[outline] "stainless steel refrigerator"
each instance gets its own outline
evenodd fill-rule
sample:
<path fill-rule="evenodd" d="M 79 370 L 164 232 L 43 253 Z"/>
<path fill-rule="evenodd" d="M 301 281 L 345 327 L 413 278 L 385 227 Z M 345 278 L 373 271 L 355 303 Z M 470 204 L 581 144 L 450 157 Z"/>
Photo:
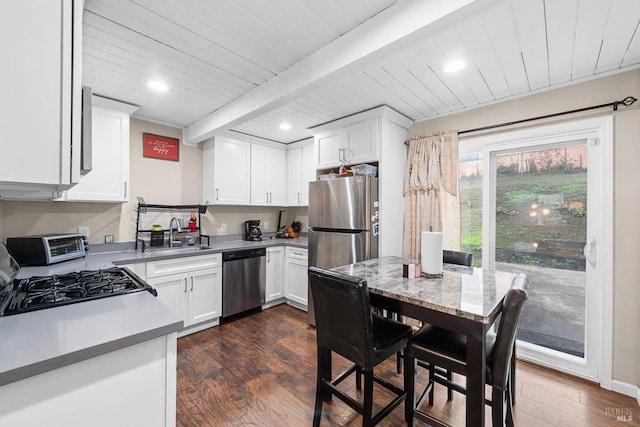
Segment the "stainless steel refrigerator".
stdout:
<path fill-rule="evenodd" d="M 374 177 L 363 175 L 336 178 L 329 180 L 309 182 L 309 215 L 308 244 L 309 266 L 324 268 L 331 268 L 378 257 L 378 180 Z M 308 302 L 308 320 L 310 324 L 315 325 L 315 315 L 312 296 L 309 291 Z"/>

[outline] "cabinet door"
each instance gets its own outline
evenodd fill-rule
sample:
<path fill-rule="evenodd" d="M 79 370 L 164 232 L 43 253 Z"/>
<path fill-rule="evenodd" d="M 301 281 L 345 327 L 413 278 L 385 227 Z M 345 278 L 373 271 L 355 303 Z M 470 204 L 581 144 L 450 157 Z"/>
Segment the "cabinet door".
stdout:
<path fill-rule="evenodd" d="M 320 135 L 315 138 L 315 159 L 316 167 L 319 169 L 334 167 L 339 166 L 342 160 L 342 153 L 341 136 L 339 130 L 334 133 Z"/>
<path fill-rule="evenodd" d="M 314 149 L 313 144 L 301 148 L 302 154 L 301 177 L 301 206 L 308 206 L 309 202 L 309 182 L 316 181 L 316 166 L 314 161 L 313 150 Z"/>
<path fill-rule="evenodd" d="M 94 107 L 92 115 L 92 134 L 93 168 L 87 175 L 83 176 L 80 182 L 66 192 L 65 200 L 74 201 L 119 202 L 128 202 L 129 160 L 129 115 L 125 113 Z"/>
<path fill-rule="evenodd" d="M 191 325 L 221 317 L 222 297 L 222 268 L 209 269 L 192 272 L 188 277 L 188 313 L 189 325 Z"/>
<path fill-rule="evenodd" d="M 70 147 L 69 135 L 62 135 L 63 106 L 61 102 L 61 95 L 66 98 L 67 94 L 62 92 L 61 83 L 66 76 L 62 75 L 63 49 L 62 41 L 64 8 L 62 1 L 42 0 L 38 1 L 4 0 L 0 6 L 0 48 L 4 65 L 0 71 L 0 91 L 2 98 L 0 105 L 0 126 L 2 133 L 0 144 L 0 181 L 35 184 L 61 184 L 61 162 L 70 162 L 70 151 L 61 156 L 61 149 L 65 144 Z M 66 137 L 61 145 L 61 136 Z"/>
<path fill-rule="evenodd" d="M 297 206 L 302 205 L 302 180 L 301 176 L 302 172 L 302 148 L 295 148 L 287 151 L 286 163 L 287 167 L 286 182 L 287 180 L 286 189 L 287 193 L 286 202 L 286 206 Z"/>
<path fill-rule="evenodd" d="M 250 205 L 250 160 L 251 156 L 250 143 L 223 137 L 217 137 L 212 140 L 206 142 L 204 149 L 204 202 L 206 204 L 245 205 Z"/>
<path fill-rule="evenodd" d="M 284 206 L 286 199 L 286 150 L 275 148 L 269 148 L 265 168 L 266 172 L 265 179 L 267 183 L 267 189 L 269 193 L 269 204 L 276 206 Z"/>
<path fill-rule="evenodd" d="M 187 298 L 188 284 L 187 275 L 181 274 L 176 274 L 148 279 L 147 283 L 153 287 L 158 293 L 157 298 L 171 309 L 182 318 L 185 327 L 189 325 L 189 316 L 187 304 Z"/>
<path fill-rule="evenodd" d="M 252 144 L 251 149 L 251 205 L 269 205 L 269 195 L 266 178 L 267 170 L 266 155 L 267 157 L 268 147 L 257 144 Z"/>
<path fill-rule="evenodd" d="M 272 247 L 266 249 L 266 289 L 265 302 L 269 302 L 285 296 L 284 269 L 284 247 Z"/>
<path fill-rule="evenodd" d="M 252 143 L 251 152 L 251 205 L 275 205 L 284 206 L 285 202 L 285 184 L 286 152 L 282 149 Z"/>
<path fill-rule="evenodd" d="M 377 118 L 363 123 L 359 123 L 345 128 L 343 136 L 344 140 L 343 143 L 345 163 L 352 165 L 372 161 L 377 161 L 378 134 L 377 129 Z"/>
<path fill-rule="evenodd" d="M 291 248 L 287 248 L 286 255 L 285 273 L 286 283 L 286 298 L 301 305 L 306 307 L 308 304 L 308 272 L 307 251 L 303 249 Z"/>

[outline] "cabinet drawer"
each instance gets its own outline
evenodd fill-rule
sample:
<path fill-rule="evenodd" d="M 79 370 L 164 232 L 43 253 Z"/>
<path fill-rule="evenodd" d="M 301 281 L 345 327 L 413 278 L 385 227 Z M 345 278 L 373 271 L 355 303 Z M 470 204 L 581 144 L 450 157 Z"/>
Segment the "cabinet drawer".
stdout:
<path fill-rule="evenodd" d="M 221 253 L 215 254 L 178 258 L 159 261 L 152 261 L 147 263 L 146 272 L 147 279 L 172 274 L 186 273 L 207 268 L 220 267 L 222 266 L 222 261 Z"/>
<path fill-rule="evenodd" d="M 295 259 L 300 260 L 307 261 L 308 256 L 308 252 L 306 249 L 302 249 L 292 248 L 288 247 L 287 249 L 286 247 L 286 255 L 288 259 Z"/>

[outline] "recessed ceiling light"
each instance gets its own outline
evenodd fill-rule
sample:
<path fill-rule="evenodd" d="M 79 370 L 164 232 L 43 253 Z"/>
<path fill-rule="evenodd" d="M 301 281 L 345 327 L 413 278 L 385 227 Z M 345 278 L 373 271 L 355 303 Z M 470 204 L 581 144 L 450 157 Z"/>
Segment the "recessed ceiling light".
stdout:
<path fill-rule="evenodd" d="M 164 83 L 160 81 L 154 80 L 148 82 L 148 86 L 154 90 L 161 92 L 165 92 L 168 91 L 168 86 Z"/>
<path fill-rule="evenodd" d="M 466 63 L 461 60 L 453 60 L 451 61 L 445 65 L 444 70 L 445 72 L 449 73 L 453 73 L 461 70 L 465 67 Z"/>
<path fill-rule="evenodd" d="M 283 130 L 290 130 L 291 128 L 291 124 L 287 123 L 281 123 L 279 126 L 280 129 Z"/>

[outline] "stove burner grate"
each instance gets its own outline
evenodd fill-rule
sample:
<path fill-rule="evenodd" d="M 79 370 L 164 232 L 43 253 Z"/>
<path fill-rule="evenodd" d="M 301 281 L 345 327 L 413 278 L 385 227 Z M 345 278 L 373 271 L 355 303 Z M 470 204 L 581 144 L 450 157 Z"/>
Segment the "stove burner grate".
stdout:
<path fill-rule="evenodd" d="M 107 269 L 87 270 L 65 274 L 46 276 L 36 276 L 26 279 L 19 280 L 18 291 L 6 310 L 5 315 L 35 310 L 105 297 L 146 290 L 155 295 L 155 291 L 147 284 L 127 273 L 124 269 L 115 267 Z"/>

